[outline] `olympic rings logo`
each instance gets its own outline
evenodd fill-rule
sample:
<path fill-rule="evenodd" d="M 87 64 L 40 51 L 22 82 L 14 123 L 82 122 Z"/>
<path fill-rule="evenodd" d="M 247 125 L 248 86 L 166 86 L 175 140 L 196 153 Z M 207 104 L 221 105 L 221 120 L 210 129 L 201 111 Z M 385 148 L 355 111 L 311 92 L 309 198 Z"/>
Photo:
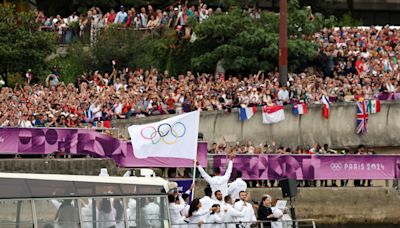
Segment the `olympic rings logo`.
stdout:
<path fill-rule="evenodd" d="M 343 166 L 342 167 L 342 163 L 338 162 L 339 163 L 331 163 L 330 166 L 331 170 L 336 171 L 337 171 L 341 170 Z"/>
<path fill-rule="evenodd" d="M 152 144 L 157 144 L 162 141 L 166 144 L 170 145 L 175 144 L 178 140 L 178 139 L 183 137 L 186 133 L 186 126 L 181 122 L 177 122 L 172 125 L 168 123 L 164 123 L 159 125 L 158 127 L 148 126 L 142 129 L 140 133 L 143 139 L 150 140 Z"/>

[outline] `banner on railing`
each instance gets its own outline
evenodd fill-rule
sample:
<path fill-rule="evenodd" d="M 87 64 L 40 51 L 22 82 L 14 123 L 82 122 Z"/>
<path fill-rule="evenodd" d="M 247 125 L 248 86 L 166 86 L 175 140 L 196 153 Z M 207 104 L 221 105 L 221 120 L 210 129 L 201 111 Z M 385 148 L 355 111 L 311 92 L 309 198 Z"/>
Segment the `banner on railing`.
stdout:
<path fill-rule="evenodd" d="M 112 158 L 118 166 L 125 167 L 193 167 L 193 160 L 188 159 L 170 158 L 154 158 L 150 157 L 146 159 L 139 159 L 134 156 L 131 143 L 127 141 L 120 140 L 106 134 L 86 129 L 69 129 L 47 128 L 0 128 L 0 154 L 30 154 L 34 155 L 43 154 L 51 154 L 55 152 L 61 152 L 80 155 L 89 155 L 101 158 Z M 202 166 L 207 166 L 207 142 L 200 142 L 198 145 L 198 159 Z"/>
<path fill-rule="evenodd" d="M 250 180 L 276 180 L 290 178 L 288 179 L 307 180 L 324 180 L 331 179 L 335 180 L 344 179 L 400 179 L 400 156 L 382 155 L 239 155 L 234 159 L 234 163 L 232 177 L 235 177 L 236 170 L 240 170 L 243 175 L 243 179 Z M 220 167 L 223 171 L 227 165 L 229 159 L 224 155 L 215 155 L 213 161 L 214 167 Z"/>

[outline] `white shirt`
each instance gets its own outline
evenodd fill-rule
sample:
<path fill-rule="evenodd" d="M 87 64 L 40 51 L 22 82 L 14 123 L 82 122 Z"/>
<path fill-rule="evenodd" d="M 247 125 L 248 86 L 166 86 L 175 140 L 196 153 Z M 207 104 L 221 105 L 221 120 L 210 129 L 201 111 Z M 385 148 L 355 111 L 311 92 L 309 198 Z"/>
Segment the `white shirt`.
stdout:
<path fill-rule="evenodd" d="M 257 221 L 254 211 L 254 210 L 251 204 L 247 203 L 247 205 L 248 206 L 244 207 L 244 202 L 241 200 L 234 204 L 234 208 L 239 211 L 240 211 L 244 210 L 244 216 L 237 219 L 237 221 L 245 222 L 249 222 L 251 223 L 243 224 L 243 228 L 244 227 L 250 228 L 252 223 Z"/>
<path fill-rule="evenodd" d="M 232 202 L 235 202 L 236 199 L 239 198 L 239 193 L 242 191 L 246 191 L 247 189 L 247 184 L 246 182 L 241 179 L 243 178 L 237 178 L 236 180 L 231 183 L 230 184 L 228 189 L 228 193 L 231 197 L 232 198 Z"/>
<path fill-rule="evenodd" d="M 171 222 L 172 226 L 171 226 L 172 228 L 177 227 L 181 227 L 178 225 L 172 225 L 175 224 L 180 224 L 185 223 L 184 221 L 184 217 L 182 216 L 180 212 L 185 208 L 185 205 L 173 203 L 169 203 L 169 210 Z"/>
<path fill-rule="evenodd" d="M 232 172 L 233 164 L 232 160 L 230 160 L 228 166 L 227 170 L 223 176 L 218 176 L 210 177 L 204 170 L 201 166 L 198 166 L 199 171 L 202 176 L 208 183 L 211 187 L 212 191 L 212 196 L 214 200 L 215 196 L 215 191 L 220 190 L 224 198 L 228 193 L 228 182 Z"/>
<path fill-rule="evenodd" d="M 127 211 L 128 225 L 134 227 L 136 227 L 136 200 L 134 199 L 129 199 Z"/>
<path fill-rule="evenodd" d="M 278 99 L 282 101 L 288 101 L 289 99 L 289 94 L 288 90 L 280 90 L 278 93 Z"/>
<path fill-rule="evenodd" d="M 145 221 L 145 223 L 147 226 L 148 227 L 156 228 L 161 227 L 160 214 L 160 209 L 159 205 L 153 202 L 148 203 L 143 209 L 143 213 Z"/>
<path fill-rule="evenodd" d="M 208 196 L 204 196 L 204 197 L 200 199 L 200 203 L 202 204 L 202 208 L 208 210 L 212 207 L 212 205 L 216 203 L 217 202 Z"/>
<path fill-rule="evenodd" d="M 210 223 L 211 224 L 206 224 L 205 223 L 204 228 L 222 228 L 226 227 L 222 223 L 224 219 L 223 218 L 222 211 L 219 213 L 209 214 L 211 215 L 207 216 L 206 223 Z"/>
<path fill-rule="evenodd" d="M 115 222 L 116 213 L 115 209 L 112 207 L 111 206 L 111 211 L 108 213 L 106 213 L 100 210 L 98 212 L 98 217 L 97 228 L 107 228 L 111 226 L 116 226 L 116 220 Z"/>
<path fill-rule="evenodd" d="M 197 211 L 193 212 L 192 216 L 189 219 L 189 223 L 192 223 L 186 227 L 192 228 L 196 228 L 200 227 L 196 224 L 201 221 L 205 222 L 205 217 L 210 213 L 209 209 L 203 209 L 201 208 Z"/>
<path fill-rule="evenodd" d="M 224 221 L 225 223 L 229 223 L 231 224 L 226 224 L 226 227 L 229 228 L 236 228 L 236 226 L 233 222 L 237 221 L 238 216 L 239 217 L 243 217 L 245 213 L 245 209 L 248 205 L 245 207 L 243 207 L 241 211 L 236 210 L 233 206 L 229 204 L 225 204 L 224 210 L 227 209 L 227 210 L 224 215 Z"/>

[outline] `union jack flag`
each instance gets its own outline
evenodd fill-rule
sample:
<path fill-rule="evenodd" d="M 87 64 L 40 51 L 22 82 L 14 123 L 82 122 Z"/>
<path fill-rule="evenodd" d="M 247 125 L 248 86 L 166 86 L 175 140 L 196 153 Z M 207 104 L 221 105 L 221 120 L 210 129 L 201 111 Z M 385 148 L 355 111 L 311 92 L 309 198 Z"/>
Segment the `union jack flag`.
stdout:
<path fill-rule="evenodd" d="M 368 121 L 367 105 L 367 101 L 358 101 L 356 102 L 357 106 L 357 120 L 356 133 L 358 134 L 362 134 L 367 133 Z"/>

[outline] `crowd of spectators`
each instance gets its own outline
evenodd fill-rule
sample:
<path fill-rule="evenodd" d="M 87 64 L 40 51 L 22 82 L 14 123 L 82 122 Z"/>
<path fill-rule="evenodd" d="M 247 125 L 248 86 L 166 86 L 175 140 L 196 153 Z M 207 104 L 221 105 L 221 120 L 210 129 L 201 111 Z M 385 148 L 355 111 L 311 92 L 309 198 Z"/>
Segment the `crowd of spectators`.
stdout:
<path fill-rule="evenodd" d="M 293 147 L 278 145 L 273 141 L 269 143 L 254 145 L 252 141 L 248 140 L 244 143 L 236 142 L 235 144 L 227 143 L 224 136 L 217 142 L 213 142 L 210 146 L 208 153 L 213 155 L 224 154 L 242 154 L 246 155 L 269 154 L 306 154 L 310 155 L 315 154 L 347 154 L 351 153 L 349 148 L 344 148 L 339 150 L 333 149 L 327 144 L 321 145 L 317 143 L 310 145 L 301 146 Z M 373 148 L 367 148 L 363 147 L 365 150 L 365 154 L 375 154 Z"/>
<path fill-rule="evenodd" d="M 200 22 L 204 21 L 213 14 L 213 9 L 204 4 L 200 0 L 197 8 L 195 5 L 185 6 L 187 5 L 171 5 L 164 9 L 154 9 L 150 3 L 145 6 L 138 8 L 126 8 L 121 4 L 117 13 L 113 8 L 108 12 L 104 12 L 98 7 L 93 7 L 86 12 L 79 15 L 74 11 L 69 17 L 64 18 L 59 15 L 46 17 L 42 11 L 37 11 L 36 22 L 40 24 L 42 30 L 53 30 L 58 31 L 61 39 L 67 34 L 64 32 L 70 29 L 75 29 L 79 31 L 79 36 L 81 37 L 86 34 L 90 34 L 91 41 L 95 42 L 102 29 L 112 26 L 128 29 L 147 30 L 159 30 L 165 28 L 173 28 L 181 34 L 190 35 L 190 30 L 188 27 L 188 21 L 192 18 Z M 256 13 L 252 16 L 256 17 Z M 77 34 L 70 34 L 72 36 Z"/>
<path fill-rule="evenodd" d="M 156 69 L 121 70 L 114 64 L 112 72 L 96 72 L 80 76 L 75 84 L 65 85 L 57 68 L 47 77 L 45 84 L 38 84 L 32 72 L 28 71 L 25 85 L 18 85 L 14 88 L 2 87 L 0 95 L 0 127 L 29 127 L 33 126 L 44 127 L 110 127 L 113 119 L 119 119 L 188 112 L 195 110 L 205 111 L 218 110 L 230 111 L 235 108 L 279 104 L 293 104 L 301 102 L 308 104 L 321 103 L 322 96 L 327 96 L 331 102 L 352 102 L 361 97 L 382 99 L 391 99 L 400 98 L 400 78 L 399 67 L 400 47 L 398 40 L 400 30 L 389 26 L 381 27 L 372 26 L 367 28 L 339 28 L 325 29 L 309 37 L 304 37 L 319 46 L 319 57 L 301 73 L 290 72 L 287 85 L 279 85 L 279 72 L 259 72 L 255 74 L 245 75 L 226 75 L 222 73 L 213 74 L 188 72 L 181 75 L 170 75 L 168 71 L 160 72 Z M 125 9 L 122 5 L 118 13 L 111 11 L 103 14 L 100 9 L 95 7 L 89 10 L 87 14 L 78 16 L 74 12 L 69 18 L 54 17 L 47 18 L 39 11 L 35 20 L 45 26 L 68 26 L 73 23 L 78 23 L 82 31 L 97 30 L 103 26 L 118 24 L 126 27 L 147 28 L 162 26 L 177 27 L 185 25 L 188 17 L 195 17 L 201 22 L 213 14 L 213 10 L 202 3 L 199 7 L 172 6 L 163 10 L 154 10 L 151 5 L 137 9 Z M 259 12 L 255 10 L 249 13 L 256 19 Z M 254 147 L 256 151 L 269 149 Z"/>

